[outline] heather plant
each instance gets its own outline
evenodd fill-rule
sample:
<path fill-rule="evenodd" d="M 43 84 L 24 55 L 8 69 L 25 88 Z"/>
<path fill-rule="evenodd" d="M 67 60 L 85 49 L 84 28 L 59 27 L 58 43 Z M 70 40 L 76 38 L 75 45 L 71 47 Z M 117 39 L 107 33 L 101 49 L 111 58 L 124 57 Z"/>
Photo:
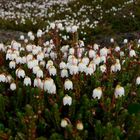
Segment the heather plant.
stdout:
<path fill-rule="evenodd" d="M 45 30 L 38 29 L 36 34 L 30 31 L 28 32 L 27 36 L 20 35 L 18 41 L 12 40 L 11 43 L 0 44 L 0 111 L 0 138 L 5 140 L 10 139 L 35 140 L 43 140 L 47 139 L 54 140 L 61 140 L 66 139 L 70 140 L 99 139 L 110 140 L 127 139 L 139 139 L 140 137 L 139 129 L 140 119 L 140 106 L 139 102 L 140 98 L 140 40 L 130 41 L 125 39 L 120 47 L 112 37 L 108 46 L 103 46 L 99 44 L 84 43 L 84 41 L 79 39 L 78 33 L 81 29 L 74 25 L 69 26 L 65 26 L 61 23 L 51 23 Z"/>

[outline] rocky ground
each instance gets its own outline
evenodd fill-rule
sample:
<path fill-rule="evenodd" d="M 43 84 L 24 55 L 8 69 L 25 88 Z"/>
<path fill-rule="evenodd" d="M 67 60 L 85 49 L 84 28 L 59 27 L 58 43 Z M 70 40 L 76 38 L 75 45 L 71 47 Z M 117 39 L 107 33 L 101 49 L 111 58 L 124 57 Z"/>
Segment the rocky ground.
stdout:
<path fill-rule="evenodd" d="M 26 34 L 19 31 L 13 31 L 7 30 L 9 31 L 1 30 L 0 31 L 0 42 L 7 42 L 8 41 L 15 40 L 19 39 L 19 36 L 24 34 Z"/>
<path fill-rule="evenodd" d="M 4 43 L 8 41 L 14 40 L 18 40 L 20 35 L 25 35 L 27 34 L 19 31 L 5 30 L 0 30 L 0 42 L 4 42 Z M 140 39 L 140 31 L 136 31 L 138 32 L 125 33 L 121 33 L 114 36 L 113 37 L 117 42 L 121 44 L 122 40 L 126 38 L 129 40 L 131 40 Z M 109 43 L 110 39 L 112 36 L 108 36 L 98 35 L 99 36 L 95 36 L 96 43 L 102 44 L 106 44 L 105 45 Z"/>

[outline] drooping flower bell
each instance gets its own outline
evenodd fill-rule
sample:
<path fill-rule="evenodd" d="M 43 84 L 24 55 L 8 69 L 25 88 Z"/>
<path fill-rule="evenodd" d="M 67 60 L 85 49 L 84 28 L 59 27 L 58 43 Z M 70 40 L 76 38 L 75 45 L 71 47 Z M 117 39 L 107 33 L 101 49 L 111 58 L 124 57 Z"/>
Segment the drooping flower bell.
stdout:
<path fill-rule="evenodd" d="M 1 73 L 3 74 L 0 74 L 0 82 L 6 82 L 6 78 L 5 74 Z"/>
<path fill-rule="evenodd" d="M 37 77 L 39 78 L 43 78 L 43 71 L 40 69 L 39 69 L 36 74 Z"/>
<path fill-rule="evenodd" d="M 64 84 L 65 90 L 70 90 L 71 89 L 72 91 L 73 87 L 73 84 L 71 80 L 67 79 L 66 79 Z"/>
<path fill-rule="evenodd" d="M 61 122 L 61 124 L 60 124 L 62 128 L 65 128 L 68 124 L 67 120 L 66 119 L 62 119 Z"/>
<path fill-rule="evenodd" d="M 104 47 L 105 48 L 100 49 L 100 56 L 107 56 L 108 54 L 108 49 Z"/>
<path fill-rule="evenodd" d="M 31 86 L 31 78 L 26 76 L 27 77 L 25 77 L 23 82 L 25 86 Z"/>
<path fill-rule="evenodd" d="M 71 65 L 69 68 L 70 74 L 73 75 L 78 74 L 79 70 L 78 72 L 78 66 L 76 65 Z"/>
<path fill-rule="evenodd" d="M 25 71 L 23 69 L 19 68 L 16 70 L 16 76 L 19 78 L 24 78 L 25 76 Z"/>
<path fill-rule="evenodd" d="M 136 85 L 140 85 L 140 77 L 139 75 L 136 79 Z"/>
<path fill-rule="evenodd" d="M 136 54 L 135 50 L 133 50 L 131 49 L 129 53 L 130 58 L 131 57 L 135 57 L 136 55 Z"/>
<path fill-rule="evenodd" d="M 10 89 L 13 91 L 16 90 L 16 84 L 15 83 L 11 83 L 10 85 Z"/>
<path fill-rule="evenodd" d="M 88 53 L 90 59 L 91 58 L 95 58 L 96 56 L 96 52 L 94 50 L 90 49 Z"/>
<path fill-rule="evenodd" d="M 72 25 L 71 32 L 73 33 L 77 32 L 78 27 L 75 25 L 73 27 Z"/>
<path fill-rule="evenodd" d="M 34 87 L 38 87 L 41 88 L 42 86 L 42 82 L 40 78 L 35 78 L 34 81 Z"/>
<path fill-rule="evenodd" d="M 62 69 L 67 68 L 67 67 L 66 63 L 62 61 L 59 65 L 60 69 Z"/>
<path fill-rule="evenodd" d="M 51 66 L 48 68 L 50 76 L 55 76 L 57 73 L 57 71 L 55 67 L 53 66 Z"/>
<path fill-rule="evenodd" d="M 123 96 L 124 96 L 125 92 L 124 87 L 123 87 L 119 85 L 117 85 L 115 89 L 114 95 L 115 93 L 115 98 L 117 98 Z"/>
<path fill-rule="evenodd" d="M 54 80 L 51 78 L 46 78 L 44 81 L 44 91 L 47 91 L 49 93 L 54 93 L 52 92 L 56 93 L 56 87 L 54 83 Z"/>
<path fill-rule="evenodd" d="M 62 69 L 61 72 L 61 76 L 62 78 L 67 77 L 68 77 L 68 70 L 66 69 Z"/>
<path fill-rule="evenodd" d="M 126 44 L 128 43 L 128 39 L 124 39 L 123 43 Z"/>
<path fill-rule="evenodd" d="M 95 99 L 95 98 L 100 99 L 102 95 L 102 91 L 101 87 L 97 87 L 99 88 L 95 88 L 93 91 L 92 97 Z"/>
<path fill-rule="evenodd" d="M 69 107 L 72 103 L 72 98 L 68 95 L 66 94 L 64 98 L 63 99 L 63 103 L 64 107 L 65 105 L 69 105 Z"/>
<path fill-rule="evenodd" d="M 101 64 L 100 69 L 102 73 L 106 72 L 106 68 L 107 69 L 105 64 L 103 65 L 102 66 Z"/>
<path fill-rule="evenodd" d="M 76 126 L 77 130 L 82 131 L 84 128 L 83 123 L 80 121 L 78 121 Z"/>
<path fill-rule="evenodd" d="M 42 36 L 43 34 L 42 30 L 39 29 L 37 32 L 37 36 L 38 38 Z"/>

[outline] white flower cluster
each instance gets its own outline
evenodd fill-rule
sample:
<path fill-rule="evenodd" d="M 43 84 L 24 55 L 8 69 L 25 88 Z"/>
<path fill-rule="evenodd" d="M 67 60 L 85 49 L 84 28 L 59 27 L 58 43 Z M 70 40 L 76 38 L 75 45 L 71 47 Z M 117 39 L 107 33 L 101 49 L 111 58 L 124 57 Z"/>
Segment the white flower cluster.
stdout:
<path fill-rule="evenodd" d="M 84 29 L 85 27 L 94 28 L 98 25 L 103 18 L 104 14 L 112 14 L 113 16 L 117 16 L 121 13 L 122 13 L 121 17 L 125 19 L 128 15 L 133 18 L 136 17 L 132 9 L 129 13 L 126 13 L 122 12 L 127 6 L 132 5 L 133 7 L 133 0 L 128 0 L 126 3 L 125 1 L 116 6 L 117 7 L 113 6 L 106 10 L 105 10 L 101 4 L 103 2 L 92 1 L 91 4 L 93 5 L 82 5 L 81 6 L 79 1 L 75 1 L 74 6 L 75 7 L 79 7 L 80 4 L 80 8 L 76 11 L 73 11 L 71 7 L 67 4 L 73 0 L 51 0 L 49 1 L 43 0 L 40 2 L 26 2 L 14 1 L 16 2 L 11 1 L 5 2 L 3 7 L 3 3 L 0 3 L 0 18 L 7 20 L 9 19 L 14 21 L 17 24 L 26 24 L 26 20 L 29 19 L 34 25 L 37 24 L 37 20 L 39 20 L 35 17 L 40 17 L 41 20 L 47 19 L 48 24 L 50 19 L 56 15 L 65 15 L 60 19 L 62 20 L 57 20 L 54 22 L 62 22 L 66 25 L 71 25 L 75 24 L 82 27 Z M 78 29 L 77 28 L 76 26 L 71 27 L 73 28 L 69 27 L 65 30 L 69 31 L 74 32 Z M 39 30 L 37 34 L 38 38 L 42 36 L 42 32 Z M 57 27 L 63 30 L 61 24 L 58 24 Z M 51 24 L 51 28 L 55 28 L 55 24 Z M 59 3 L 59 7 L 58 4 L 57 7 L 53 8 L 53 5 L 55 5 Z M 34 36 L 30 36 L 30 39 L 34 40 Z M 82 34 L 86 34 L 85 32 L 81 32 Z M 25 37 L 21 36 L 21 40 Z M 111 43 L 115 40 L 111 39 Z M 128 42 L 124 39 L 124 43 Z M 93 18 L 89 18 L 89 17 L 93 17 Z M 94 18 L 94 22 L 93 21 Z"/>
<path fill-rule="evenodd" d="M 44 35 L 49 32 L 38 29 L 36 36 L 31 31 L 27 33 L 27 38 L 23 36 L 20 36 L 20 43 L 14 40 L 9 45 L 5 45 L 2 43 L 0 43 L 0 52 L 5 53 L 6 58 L 4 59 L 9 63 L 9 67 L 11 71 L 15 71 L 16 78 L 15 79 L 10 75 L 8 75 L 4 72 L 0 74 L 0 82 L 6 82 L 10 83 L 10 89 L 15 90 L 19 80 L 23 81 L 23 86 L 30 86 L 37 87 L 46 92 L 50 94 L 57 94 L 57 86 L 54 79 L 58 76 L 60 78 L 66 92 L 70 91 L 76 88 L 75 83 L 75 77 L 78 78 L 82 75 L 86 77 L 94 76 L 94 74 L 99 73 L 104 76 L 109 74 L 114 75 L 118 73 L 123 69 L 126 62 L 126 58 L 131 57 L 135 62 L 138 55 L 138 51 L 139 45 L 136 46 L 136 49 L 132 49 L 131 45 L 125 44 L 123 45 L 129 45 L 129 48 L 127 50 L 119 48 L 121 46 L 116 46 L 112 48 L 103 47 L 97 44 L 90 45 L 89 47 L 85 47 L 85 44 L 83 40 L 77 40 L 74 46 L 66 44 L 62 46 L 58 49 L 56 44 L 54 40 L 52 39 L 46 41 L 42 40 L 43 36 Z M 117 85 L 114 91 L 114 94 L 116 98 L 123 96 L 125 93 L 124 87 Z M 92 98 L 101 99 L 103 92 L 102 87 L 98 87 L 93 90 Z M 63 98 L 63 105 L 72 106 L 72 97 L 67 93 Z M 63 30 L 63 25 L 59 23 L 60 24 L 55 24 L 51 23 L 49 28 L 56 29 Z M 35 45 L 34 40 L 35 38 L 44 42 L 40 45 Z M 136 85 L 140 85 L 140 80 L 139 75 L 136 79 Z M 78 29 L 75 25 L 71 28 L 73 33 Z M 115 39 L 111 38 L 111 42 L 113 43 Z M 124 41 L 125 43 L 129 43 L 125 40 Z M 30 77 L 33 75 L 34 79 Z"/>

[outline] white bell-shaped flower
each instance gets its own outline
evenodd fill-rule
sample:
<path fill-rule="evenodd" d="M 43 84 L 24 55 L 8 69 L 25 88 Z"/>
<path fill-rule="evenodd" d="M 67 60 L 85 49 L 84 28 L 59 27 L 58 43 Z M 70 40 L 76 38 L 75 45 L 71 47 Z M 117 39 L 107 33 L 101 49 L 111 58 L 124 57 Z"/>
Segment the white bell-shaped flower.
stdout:
<path fill-rule="evenodd" d="M 51 66 L 48 68 L 50 76 L 55 76 L 57 73 L 57 71 L 55 67 L 53 66 Z"/>
<path fill-rule="evenodd" d="M 33 46 L 30 44 L 29 43 L 26 47 L 26 49 L 28 52 L 32 52 Z"/>
<path fill-rule="evenodd" d="M 128 43 L 128 39 L 124 39 L 123 43 L 126 44 Z"/>
<path fill-rule="evenodd" d="M 100 49 L 100 56 L 107 56 L 108 52 L 108 49 L 104 47 L 105 48 Z"/>
<path fill-rule="evenodd" d="M 77 130 L 82 131 L 84 128 L 83 123 L 79 121 L 78 121 L 76 126 Z"/>
<path fill-rule="evenodd" d="M 86 65 L 88 65 L 89 61 L 89 58 L 88 57 L 84 57 L 82 60 L 82 62 Z"/>
<path fill-rule="evenodd" d="M 94 44 L 94 45 L 93 47 L 95 51 L 99 49 L 99 45 L 98 44 Z"/>
<path fill-rule="evenodd" d="M 102 65 L 101 64 L 100 69 L 102 73 L 106 72 L 106 65 Z"/>
<path fill-rule="evenodd" d="M 0 43 L 0 51 L 5 52 L 6 49 L 3 43 Z"/>
<path fill-rule="evenodd" d="M 81 62 L 78 64 L 79 72 L 86 72 L 87 67 L 86 64 L 85 64 L 82 62 Z"/>
<path fill-rule="evenodd" d="M 62 78 L 67 77 L 68 77 L 68 70 L 66 69 L 62 69 L 61 72 L 61 76 Z"/>
<path fill-rule="evenodd" d="M 42 83 L 41 79 L 39 78 L 35 78 L 34 81 L 34 87 L 41 87 Z"/>
<path fill-rule="evenodd" d="M 88 66 L 86 70 L 86 75 L 92 75 L 94 72 L 93 68 L 89 66 Z"/>
<path fill-rule="evenodd" d="M 75 49 L 74 48 L 70 48 L 69 50 L 69 54 L 72 55 L 74 55 L 75 51 Z"/>
<path fill-rule="evenodd" d="M 73 33 L 77 32 L 78 27 L 75 25 L 73 27 L 72 25 L 71 32 Z"/>
<path fill-rule="evenodd" d="M 65 128 L 68 124 L 67 120 L 66 119 L 62 119 L 61 122 L 61 124 L 60 124 L 62 128 Z"/>
<path fill-rule="evenodd" d="M 95 98 L 100 99 L 102 95 L 102 91 L 101 87 L 97 87 L 99 88 L 95 88 L 93 91 L 92 97 L 95 99 Z"/>
<path fill-rule="evenodd" d="M 115 72 L 120 71 L 121 70 L 121 66 L 120 62 L 116 62 L 115 65 Z"/>
<path fill-rule="evenodd" d="M 31 54 L 29 54 L 26 56 L 27 62 L 31 60 L 33 60 L 33 55 Z"/>
<path fill-rule="evenodd" d="M 41 61 L 40 61 L 39 65 L 44 68 L 46 64 L 47 63 L 43 60 Z"/>
<path fill-rule="evenodd" d="M 16 76 L 19 78 L 24 78 L 25 76 L 25 71 L 23 69 L 19 68 L 16 70 Z"/>
<path fill-rule="evenodd" d="M 0 82 L 6 82 L 6 78 L 5 74 L 0 74 Z"/>
<path fill-rule="evenodd" d="M 63 28 L 63 27 L 62 23 L 58 23 L 57 26 L 58 29 L 62 30 Z"/>
<path fill-rule="evenodd" d="M 96 59 L 95 57 L 93 60 L 96 65 L 99 65 L 101 61 L 101 60 L 100 56 L 96 55 Z"/>
<path fill-rule="evenodd" d="M 69 68 L 70 74 L 73 75 L 78 74 L 79 71 L 77 70 L 79 70 L 77 65 L 71 65 Z"/>
<path fill-rule="evenodd" d="M 37 32 L 37 36 L 38 38 L 42 36 L 43 34 L 42 30 L 39 29 Z"/>
<path fill-rule="evenodd" d="M 90 49 L 88 53 L 90 59 L 91 58 L 95 58 L 96 56 L 96 52 L 94 50 Z"/>
<path fill-rule="evenodd" d="M 51 60 L 49 60 L 46 65 L 46 69 L 47 69 L 51 66 L 53 66 L 53 61 Z"/>
<path fill-rule="evenodd" d="M 44 58 L 44 54 L 45 53 L 41 52 L 37 54 L 37 59 L 38 61 L 42 61 Z"/>
<path fill-rule="evenodd" d="M 20 40 L 24 40 L 25 39 L 24 35 L 20 35 Z"/>
<path fill-rule="evenodd" d="M 39 69 L 36 74 L 37 77 L 39 78 L 43 78 L 43 71 L 40 69 Z"/>
<path fill-rule="evenodd" d="M 55 23 L 50 23 L 50 27 L 51 29 L 55 29 L 55 25 L 56 27 Z"/>
<path fill-rule="evenodd" d="M 129 56 L 131 57 L 135 57 L 136 55 L 136 54 L 135 50 L 132 50 L 132 48 L 129 52 Z"/>
<path fill-rule="evenodd" d="M 124 96 L 125 92 L 124 87 L 123 87 L 119 85 L 117 85 L 115 89 L 114 95 L 115 93 L 115 98 L 117 98 L 123 96 Z"/>
<path fill-rule="evenodd" d="M 63 105 L 66 106 L 64 105 L 69 105 L 69 107 L 72 103 L 72 97 L 70 97 L 70 96 L 66 94 L 64 98 L 63 99 Z"/>
<path fill-rule="evenodd" d="M 9 66 L 10 69 L 15 69 L 16 65 L 16 62 L 14 61 L 10 61 Z"/>
<path fill-rule="evenodd" d="M 6 78 L 8 83 L 11 83 L 12 79 L 13 79 L 11 75 L 7 75 L 7 77 Z"/>
<path fill-rule="evenodd" d="M 115 65 L 111 65 L 110 71 L 112 72 L 116 72 Z"/>
<path fill-rule="evenodd" d="M 10 85 L 10 89 L 13 91 L 16 90 L 16 84 L 15 83 L 11 83 Z"/>
<path fill-rule="evenodd" d="M 136 79 L 136 85 L 140 85 L 140 77 L 139 75 Z"/>
<path fill-rule="evenodd" d="M 38 66 L 34 66 L 33 69 L 32 69 L 34 74 L 37 74 L 38 70 L 40 70 L 40 67 Z"/>
<path fill-rule="evenodd" d="M 123 57 L 124 56 L 124 52 L 122 51 L 120 51 L 120 56 Z"/>
<path fill-rule="evenodd" d="M 49 89 L 48 92 L 50 94 L 56 94 L 56 86 L 54 82 L 53 83 Z"/>
<path fill-rule="evenodd" d="M 23 82 L 25 86 L 31 86 L 31 78 L 26 76 L 27 77 L 25 77 Z"/>
<path fill-rule="evenodd" d="M 59 65 L 60 69 L 62 69 L 67 68 L 67 67 L 66 63 L 62 61 Z"/>
<path fill-rule="evenodd" d="M 16 59 L 16 64 L 22 64 L 22 59 L 19 55 Z"/>
<path fill-rule="evenodd" d="M 36 36 L 32 35 L 28 38 L 32 41 L 34 41 L 35 37 Z"/>
<path fill-rule="evenodd" d="M 113 43 L 114 43 L 114 38 L 110 38 L 110 42 Z"/>
<path fill-rule="evenodd" d="M 70 90 L 71 89 L 72 91 L 73 87 L 73 84 L 71 80 L 67 79 L 66 78 L 64 85 L 65 90 Z"/>
<path fill-rule="evenodd" d="M 52 78 L 46 78 L 44 81 L 44 85 L 43 89 L 44 87 L 44 91 L 46 91 L 50 94 L 56 94 L 56 86 Z"/>
<path fill-rule="evenodd" d="M 68 33 L 71 32 L 71 28 L 72 27 L 68 26 L 67 25 L 66 30 Z"/>
<path fill-rule="evenodd" d="M 115 49 L 116 52 L 119 52 L 120 51 L 120 47 L 118 46 L 116 46 Z"/>

